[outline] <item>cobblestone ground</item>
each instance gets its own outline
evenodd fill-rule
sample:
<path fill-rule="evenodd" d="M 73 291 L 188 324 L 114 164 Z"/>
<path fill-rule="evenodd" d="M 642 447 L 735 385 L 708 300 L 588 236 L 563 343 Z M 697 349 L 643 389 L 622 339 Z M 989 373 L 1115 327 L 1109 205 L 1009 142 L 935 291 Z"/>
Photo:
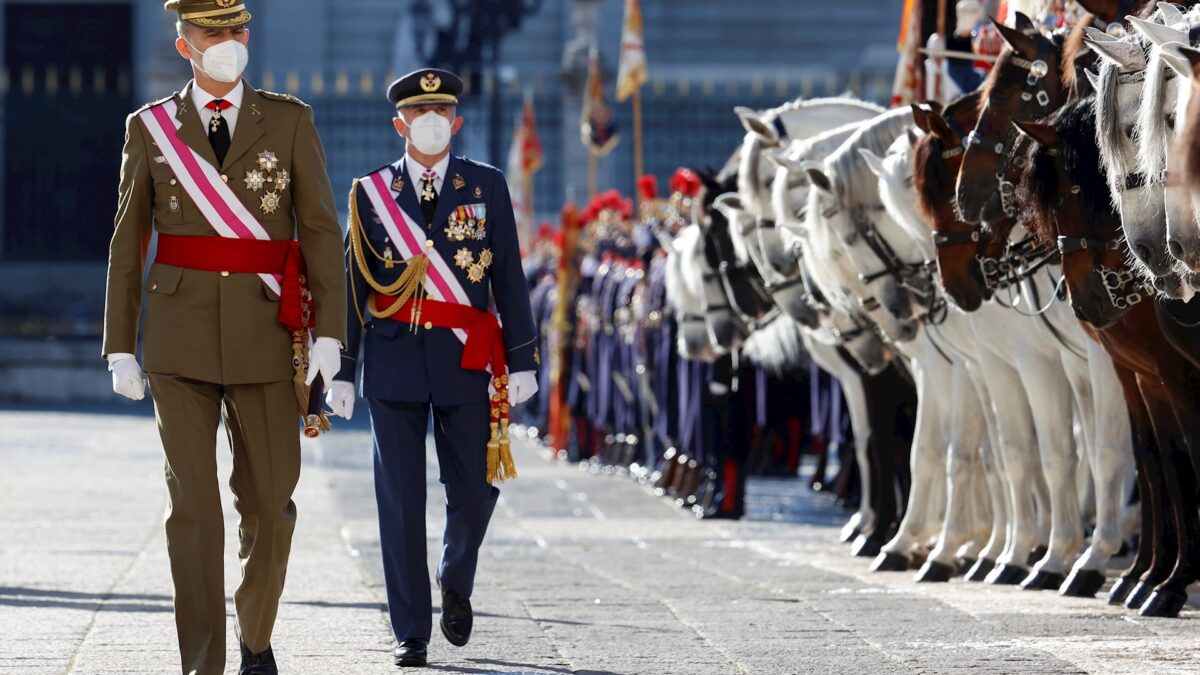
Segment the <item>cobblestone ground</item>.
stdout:
<path fill-rule="evenodd" d="M 469 647 L 457 650 L 436 635 L 430 649 L 435 669 L 458 673 L 724 674 L 733 673 L 1200 673 L 1194 606 L 1176 620 L 1143 619 L 1102 602 L 972 584 L 916 585 L 906 573 L 873 574 L 835 541 L 841 517 L 797 481 L 756 481 L 751 487 L 752 521 L 697 522 L 627 479 L 595 476 L 547 460 L 532 446 L 517 447 L 521 480 L 506 486 L 485 546 L 475 598 L 476 632 Z M 89 412 L 0 411 L 0 673 L 18 675 L 176 673 L 170 581 L 162 529 L 165 495 L 157 433 L 146 406 Z M 370 441 L 364 420 L 358 420 L 305 447 L 305 469 L 296 498 L 300 515 L 292 564 L 274 642 L 283 674 L 324 675 L 391 673 L 391 642 L 385 620 L 370 467 Z M 435 466 L 431 460 L 430 549 L 436 555 L 442 517 Z M 228 518 L 228 589 L 237 578 L 232 539 L 235 524 Z"/>

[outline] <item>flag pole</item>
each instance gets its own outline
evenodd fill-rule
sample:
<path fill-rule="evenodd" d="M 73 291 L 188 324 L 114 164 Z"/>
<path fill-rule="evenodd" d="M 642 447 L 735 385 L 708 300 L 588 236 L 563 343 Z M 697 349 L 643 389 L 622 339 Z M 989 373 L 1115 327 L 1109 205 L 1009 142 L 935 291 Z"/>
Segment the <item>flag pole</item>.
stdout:
<path fill-rule="evenodd" d="M 588 169 L 589 201 L 597 196 L 597 174 L 598 170 L 597 163 L 597 155 L 589 150 L 588 157 Z"/>
<path fill-rule="evenodd" d="M 643 159 L 643 144 L 642 109 L 640 91 L 640 86 L 634 90 L 632 104 L 634 135 L 634 157 L 635 185 L 639 185 L 644 172 Z M 640 209 L 642 199 L 640 191 L 635 189 L 635 195 Z"/>

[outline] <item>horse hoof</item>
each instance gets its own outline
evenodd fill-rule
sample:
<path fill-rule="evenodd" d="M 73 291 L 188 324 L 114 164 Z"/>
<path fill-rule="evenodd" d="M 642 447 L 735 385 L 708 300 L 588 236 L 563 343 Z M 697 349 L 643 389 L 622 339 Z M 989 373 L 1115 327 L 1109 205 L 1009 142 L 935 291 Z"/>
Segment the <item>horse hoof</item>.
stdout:
<path fill-rule="evenodd" d="M 898 572 L 907 570 L 910 562 L 907 557 L 893 552 L 881 552 L 875 559 L 870 568 L 873 572 L 889 571 Z"/>
<path fill-rule="evenodd" d="M 957 569 L 954 575 L 965 575 L 974 567 L 977 561 L 973 558 L 960 558 L 956 560 Z"/>
<path fill-rule="evenodd" d="M 861 534 L 861 528 L 854 528 L 847 531 L 844 530 L 840 538 L 841 543 L 846 544 L 852 544 Z"/>
<path fill-rule="evenodd" d="M 1139 616 L 1174 618 L 1178 616 L 1187 599 L 1187 595 L 1173 590 L 1164 589 L 1153 592 L 1139 609 Z"/>
<path fill-rule="evenodd" d="M 872 537 L 863 536 L 859 536 L 856 540 L 852 549 L 852 555 L 855 557 L 874 557 L 879 554 L 883 544 L 883 542 Z"/>
<path fill-rule="evenodd" d="M 1130 577 L 1122 576 L 1117 579 L 1109 592 L 1107 600 L 1108 604 L 1119 605 L 1123 605 L 1130 593 L 1136 585 L 1137 581 L 1135 577 Z"/>
<path fill-rule="evenodd" d="M 1094 597 L 1103 585 L 1105 581 L 1105 575 L 1098 570 L 1082 569 L 1073 571 L 1059 589 L 1060 594 L 1067 597 Z"/>
<path fill-rule="evenodd" d="M 913 555 L 909 563 L 909 569 L 915 571 L 923 568 L 928 558 L 928 556 L 926 552 L 922 550 L 917 550 Z"/>
<path fill-rule="evenodd" d="M 1043 545 L 1039 545 L 1029 554 L 1027 564 L 1034 565 L 1044 557 L 1048 551 L 1047 547 Z"/>
<path fill-rule="evenodd" d="M 1126 609 L 1139 610 L 1154 591 L 1154 584 L 1143 581 L 1139 581 L 1126 598 L 1125 605 Z"/>
<path fill-rule="evenodd" d="M 1060 573 L 1039 570 L 1029 575 L 1020 585 L 1025 590 L 1044 590 L 1057 589 L 1063 584 L 1064 576 Z"/>
<path fill-rule="evenodd" d="M 916 576 L 914 581 L 921 582 L 948 582 L 955 573 L 955 569 L 948 565 L 932 560 L 928 560 L 920 570 Z"/>
<path fill-rule="evenodd" d="M 987 558 L 981 558 L 968 570 L 966 577 L 967 581 L 980 582 L 984 582 L 996 565 L 995 561 Z"/>
<path fill-rule="evenodd" d="M 1028 569 L 1010 564 L 998 564 L 985 579 L 986 583 L 997 585 L 1015 585 L 1021 582 L 1028 574 Z"/>

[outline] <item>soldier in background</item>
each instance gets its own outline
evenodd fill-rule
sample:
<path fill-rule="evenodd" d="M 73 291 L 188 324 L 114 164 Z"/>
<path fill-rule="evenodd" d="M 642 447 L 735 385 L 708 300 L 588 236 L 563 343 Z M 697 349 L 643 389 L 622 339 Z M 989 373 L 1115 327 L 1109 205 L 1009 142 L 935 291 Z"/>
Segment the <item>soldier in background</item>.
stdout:
<path fill-rule="evenodd" d="M 286 572 L 297 511 L 291 498 L 301 470 L 298 413 L 308 412 L 309 387 L 319 376 L 329 382 L 340 366 L 340 343 L 345 340 L 345 293 L 341 238 L 323 150 L 309 107 L 293 97 L 256 90 L 240 77 L 248 61 L 250 14 L 239 0 L 169 0 L 164 7 L 179 14 L 177 52 L 191 63 L 194 77 L 180 92 L 140 109 L 128 118 L 114 235 L 110 247 L 103 353 L 109 361 L 115 392 L 137 401 L 144 397 L 145 378 L 136 358 L 146 256 L 152 232 L 158 232 L 157 254 L 144 285 L 147 296 L 143 356 L 165 454 L 169 502 L 166 531 L 175 591 L 175 612 L 183 674 L 218 675 L 225 671 L 226 613 L 223 552 L 224 530 L 216 458 L 216 429 L 223 416 L 233 454 L 232 486 L 239 515 L 239 555 L 243 576 L 235 597 L 242 675 L 275 675 L 277 671 L 270 643 Z M 310 361 L 309 334 L 316 334 Z"/>

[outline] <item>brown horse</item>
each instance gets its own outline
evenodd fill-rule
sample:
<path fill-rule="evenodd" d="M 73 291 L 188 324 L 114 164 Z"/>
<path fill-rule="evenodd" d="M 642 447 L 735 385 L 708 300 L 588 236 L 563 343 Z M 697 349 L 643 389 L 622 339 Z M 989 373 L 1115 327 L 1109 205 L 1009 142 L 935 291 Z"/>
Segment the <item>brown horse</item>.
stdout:
<path fill-rule="evenodd" d="M 1017 12 L 1016 28 L 996 25 L 1006 45 L 981 88 L 981 105 L 977 122 L 968 136 L 961 169 L 958 175 L 955 201 L 960 218 L 968 223 L 993 222 L 1014 213 L 1013 186 L 1005 177 L 1013 142 L 1017 135 L 1009 120 L 1045 117 L 1064 103 L 1066 89 L 1062 82 L 1062 35 L 1048 37 L 1041 34 L 1027 17 Z"/>
<path fill-rule="evenodd" d="M 1095 140 L 1094 100 L 1090 97 L 1071 103 L 1042 123 L 1018 123 L 1027 140 L 1026 167 L 1019 193 L 1035 232 L 1044 243 L 1057 245 L 1061 253 L 1066 286 L 1073 307 L 1081 318 L 1095 322 L 1099 339 L 1114 361 L 1131 414 L 1139 489 L 1143 499 L 1142 537 L 1136 557 L 1109 594 L 1110 602 L 1121 602 L 1147 616 L 1176 616 L 1186 600 L 1186 586 L 1196 579 L 1200 557 L 1200 528 L 1193 457 L 1200 444 L 1200 425 L 1195 420 L 1196 391 L 1192 384 L 1200 371 L 1169 342 L 1159 326 L 1155 306 L 1136 289 L 1120 282 L 1125 267 L 1119 213 L 1113 208 Z"/>

